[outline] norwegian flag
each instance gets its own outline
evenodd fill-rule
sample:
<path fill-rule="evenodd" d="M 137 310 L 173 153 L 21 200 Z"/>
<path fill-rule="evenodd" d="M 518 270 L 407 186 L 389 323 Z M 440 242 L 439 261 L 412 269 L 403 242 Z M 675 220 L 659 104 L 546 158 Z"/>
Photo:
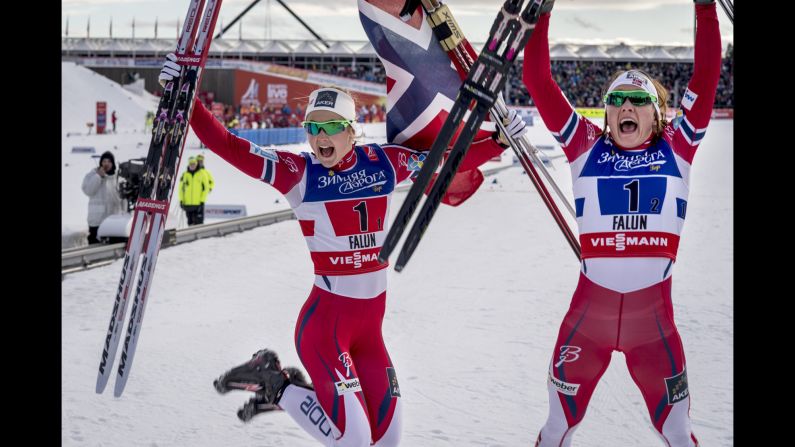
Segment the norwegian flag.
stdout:
<path fill-rule="evenodd" d="M 456 70 L 449 57 L 442 49 L 425 18 L 426 14 L 422 8 L 418 8 L 406 23 L 398 16 L 404 0 L 358 0 L 361 23 L 373 47 L 386 70 L 387 80 L 387 138 L 389 142 L 421 150 L 429 149 L 449 112 L 462 82 L 462 78 Z M 481 133 L 474 140 L 482 139 L 495 130 L 494 123 L 484 122 Z"/>
<path fill-rule="evenodd" d="M 425 18 L 426 14 L 420 6 L 407 22 L 398 17 L 405 0 L 358 0 L 359 16 L 364 29 L 374 49 L 386 70 L 387 82 L 387 141 L 422 151 L 430 149 L 452 106 L 465 74 L 457 72 L 448 55 L 442 49 Z M 455 206 L 473 194 L 484 178 L 479 170 L 471 168 L 456 175 L 443 202 Z M 499 155 L 503 150 L 489 138 L 495 130 L 494 122 L 484 121 L 474 141 L 484 140 L 490 148 L 478 148 Z M 450 144 L 458 137 L 456 133 Z"/>

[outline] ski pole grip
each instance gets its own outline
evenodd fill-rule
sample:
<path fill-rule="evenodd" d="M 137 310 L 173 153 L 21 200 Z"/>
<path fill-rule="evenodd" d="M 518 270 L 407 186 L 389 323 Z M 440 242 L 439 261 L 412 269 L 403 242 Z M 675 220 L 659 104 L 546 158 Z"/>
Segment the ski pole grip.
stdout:
<path fill-rule="evenodd" d="M 443 5 L 427 16 L 427 20 L 431 26 L 435 35 L 445 51 L 450 51 L 456 48 L 464 39 L 463 35 L 458 24 L 452 15 L 447 5 Z"/>
<path fill-rule="evenodd" d="M 523 11 L 522 17 L 526 23 L 530 24 L 534 24 L 538 22 L 539 17 L 542 12 L 543 8 L 543 4 L 542 3 L 546 0 L 531 0 L 531 4 Z"/>

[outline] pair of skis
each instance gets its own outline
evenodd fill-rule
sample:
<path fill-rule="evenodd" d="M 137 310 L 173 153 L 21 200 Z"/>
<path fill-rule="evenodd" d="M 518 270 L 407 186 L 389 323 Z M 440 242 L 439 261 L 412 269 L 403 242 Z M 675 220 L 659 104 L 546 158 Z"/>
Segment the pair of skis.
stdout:
<path fill-rule="evenodd" d="M 379 262 L 385 262 L 396 247 L 412 216 L 423 193 L 427 188 L 455 132 L 464 118 L 465 113 L 471 109 L 471 113 L 459 135 L 402 247 L 395 268 L 397 272 L 403 269 L 419 243 L 482 122 L 496 103 L 492 117 L 504 133 L 502 121 L 508 112 L 501 95 L 510 67 L 527 42 L 538 20 L 543 0 L 531 0 L 522 12 L 523 0 L 506 0 L 490 31 L 488 40 L 476 61 L 471 62 L 471 48 L 464 38 L 446 6 L 441 5 L 437 0 L 421 0 L 435 34 L 455 64 L 469 72 L 442 127 L 428 154 L 421 170 L 400 209 L 379 253 Z M 533 162 L 542 167 L 527 137 L 516 141 L 508 137 L 514 150 L 578 258 L 580 251 L 579 242 L 558 209 L 533 166 Z M 420 2 L 410 0 L 401 13 L 410 15 Z M 547 173 L 547 178 L 567 205 L 567 201 Z"/>
<path fill-rule="evenodd" d="M 135 207 L 131 232 L 126 246 L 124 260 L 107 333 L 104 342 L 97 376 L 96 393 L 102 393 L 107 385 L 121 337 L 123 324 L 134 279 L 137 272 L 137 282 L 123 346 L 119 361 L 113 396 L 120 397 L 128 379 L 141 329 L 141 325 L 154 270 L 162 241 L 178 168 L 184 146 L 195 95 L 200 82 L 222 0 L 191 0 L 176 50 L 178 62 L 184 67 L 180 77 L 166 84 L 158 107 L 138 198 Z"/>
<path fill-rule="evenodd" d="M 718 0 L 718 2 L 724 11 L 731 22 L 733 25 L 733 21 L 734 9 L 733 4 L 731 0 Z"/>

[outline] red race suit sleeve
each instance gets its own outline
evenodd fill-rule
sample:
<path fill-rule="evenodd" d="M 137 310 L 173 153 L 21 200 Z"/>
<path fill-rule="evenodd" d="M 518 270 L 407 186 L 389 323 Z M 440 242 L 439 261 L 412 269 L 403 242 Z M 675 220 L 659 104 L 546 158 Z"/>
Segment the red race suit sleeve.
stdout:
<path fill-rule="evenodd" d="M 284 195 L 291 190 L 303 177 L 306 162 L 303 156 L 289 152 L 261 147 L 229 132 L 197 99 L 194 105 L 194 109 L 190 122 L 192 128 L 200 140 L 212 151 L 244 173 L 250 176 L 261 180 L 273 186 Z"/>

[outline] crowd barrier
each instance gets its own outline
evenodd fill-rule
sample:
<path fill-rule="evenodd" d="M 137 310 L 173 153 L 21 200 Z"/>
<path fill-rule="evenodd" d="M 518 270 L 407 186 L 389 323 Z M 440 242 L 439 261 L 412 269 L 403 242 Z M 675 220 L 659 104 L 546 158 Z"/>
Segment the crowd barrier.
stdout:
<path fill-rule="evenodd" d="M 275 128 L 253 129 L 229 129 L 232 133 L 258 145 L 273 145 L 296 144 L 306 142 L 306 133 L 302 127 L 295 127 L 293 128 Z"/>

